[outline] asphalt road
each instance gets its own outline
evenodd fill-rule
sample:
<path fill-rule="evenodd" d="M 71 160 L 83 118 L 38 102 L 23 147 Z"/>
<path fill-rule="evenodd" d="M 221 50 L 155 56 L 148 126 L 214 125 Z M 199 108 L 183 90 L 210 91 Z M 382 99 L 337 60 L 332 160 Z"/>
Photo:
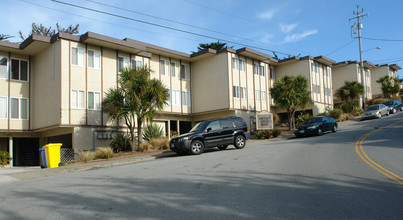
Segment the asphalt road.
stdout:
<path fill-rule="evenodd" d="M 359 122 L 336 132 L 317 137 L 295 139 L 247 147 L 241 150 L 235 150 L 232 146 L 224 151 L 212 150 L 199 156 L 170 157 L 153 161 L 73 173 L 37 179 L 21 181 L 0 185 L 0 219 L 403 219 L 403 185 L 398 177 L 403 177 L 403 121 L 387 128 L 384 127 L 403 119 L 403 112 L 384 118 Z M 358 153 L 364 154 L 384 170 L 369 162 L 365 157 L 361 158 Z M 376 132 L 366 137 L 361 144 L 356 144 L 364 135 L 376 130 Z"/>

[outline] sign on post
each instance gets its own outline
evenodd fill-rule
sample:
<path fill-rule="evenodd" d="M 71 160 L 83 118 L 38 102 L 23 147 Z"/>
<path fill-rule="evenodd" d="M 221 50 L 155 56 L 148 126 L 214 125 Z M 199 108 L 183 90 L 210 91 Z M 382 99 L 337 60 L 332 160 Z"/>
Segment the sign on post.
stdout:
<path fill-rule="evenodd" d="M 268 130 L 273 129 L 273 114 L 268 112 L 262 112 L 258 114 L 257 113 L 256 120 L 256 130 Z"/>

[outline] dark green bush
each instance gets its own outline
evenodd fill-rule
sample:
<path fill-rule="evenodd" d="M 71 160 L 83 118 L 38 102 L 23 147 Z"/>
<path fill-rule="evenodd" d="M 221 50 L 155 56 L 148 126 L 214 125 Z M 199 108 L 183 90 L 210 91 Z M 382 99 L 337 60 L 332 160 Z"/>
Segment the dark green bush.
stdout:
<path fill-rule="evenodd" d="M 163 130 L 159 125 L 155 124 L 149 124 L 144 128 L 143 137 L 144 140 L 149 141 L 153 138 L 157 139 L 162 137 L 164 134 Z"/>
<path fill-rule="evenodd" d="M 129 136 L 124 134 L 125 133 L 119 133 L 113 138 L 110 144 L 110 146 L 113 150 L 113 151 L 117 153 L 123 151 L 127 151 L 131 149 L 130 146 L 130 141 L 131 141 Z"/>
<path fill-rule="evenodd" d="M 281 134 L 281 130 L 275 129 L 273 129 L 272 132 L 272 134 L 274 138 L 279 136 Z"/>
<path fill-rule="evenodd" d="M 332 109 L 334 110 L 329 110 L 327 113 L 328 116 L 334 118 L 335 120 L 339 120 L 341 116 L 343 113 L 344 112 L 340 109 Z"/>
<path fill-rule="evenodd" d="M 261 130 L 257 131 L 256 131 L 255 135 L 257 139 L 261 139 L 262 138 L 264 134 L 263 135 L 263 131 L 259 131 Z"/>
<path fill-rule="evenodd" d="M 270 130 L 264 130 L 263 133 L 263 137 L 266 139 L 270 139 L 272 135 L 272 131 Z"/>

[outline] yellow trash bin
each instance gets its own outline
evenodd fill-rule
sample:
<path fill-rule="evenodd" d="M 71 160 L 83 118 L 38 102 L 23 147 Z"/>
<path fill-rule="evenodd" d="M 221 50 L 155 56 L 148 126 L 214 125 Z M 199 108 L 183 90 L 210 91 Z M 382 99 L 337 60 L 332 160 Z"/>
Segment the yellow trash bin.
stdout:
<path fill-rule="evenodd" d="M 62 145 L 61 143 L 49 143 L 43 147 L 45 150 L 46 154 L 47 166 L 48 168 L 59 167 L 60 159 L 60 149 Z"/>

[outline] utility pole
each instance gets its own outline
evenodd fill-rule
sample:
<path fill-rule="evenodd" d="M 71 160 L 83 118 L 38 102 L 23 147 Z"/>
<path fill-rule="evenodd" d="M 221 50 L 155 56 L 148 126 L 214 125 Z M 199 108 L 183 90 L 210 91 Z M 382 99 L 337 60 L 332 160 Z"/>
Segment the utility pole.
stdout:
<path fill-rule="evenodd" d="M 352 19 L 357 19 L 357 24 L 353 23 L 355 24 L 352 26 L 354 33 L 355 34 L 356 34 L 355 29 L 359 30 L 358 31 L 359 47 L 360 64 L 360 68 L 362 85 L 364 86 L 364 90 L 362 104 L 362 108 L 365 109 L 366 96 L 366 92 L 365 75 L 363 69 L 362 47 L 361 40 L 361 34 L 362 24 L 360 20 L 360 18 L 365 17 L 363 16 L 368 16 L 368 12 L 367 14 L 363 14 L 364 10 L 363 9 L 359 10 L 359 6 L 357 4 L 357 12 L 353 11 L 353 14 L 357 16 L 354 17 L 349 19 L 349 21 L 354 20 Z"/>

